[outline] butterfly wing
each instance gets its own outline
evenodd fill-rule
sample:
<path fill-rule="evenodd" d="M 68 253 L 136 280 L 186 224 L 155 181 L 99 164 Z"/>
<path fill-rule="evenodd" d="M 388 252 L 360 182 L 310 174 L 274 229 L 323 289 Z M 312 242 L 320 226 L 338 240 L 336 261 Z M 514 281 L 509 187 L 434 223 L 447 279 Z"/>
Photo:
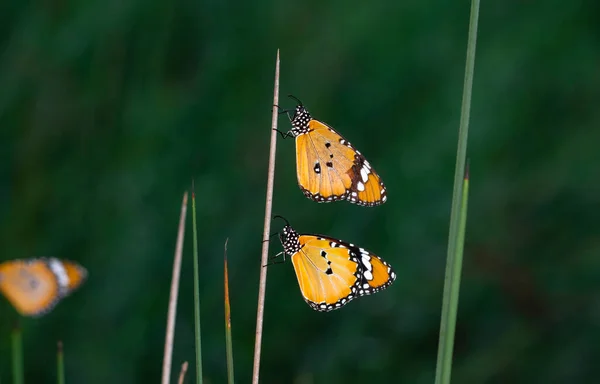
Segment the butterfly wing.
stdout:
<path fill-rule="evenodd" d="M 384 289 L 386 288 L 394 282 L 396 278 L 396 274 L 391 266 L 387 262 L 363 248 L 355 247 L 354 245 L 354 253 L 359 255 L 359 259 L 362 266 L 361 269 L 359 295 L 369 295 Z"/>
<path fill-rule="evenodd" d="M 384 203 L 387 199 L 385 187 L 379 176 L 361 153 L 332 128 L 316 120 L 311 119 L 306 130 L 296 136 L 296 154 L 298 183 L 306 197 L 318 202 L 327 202 L 339 200 L 345 200 L 364 206 L 375 206 Z"/>
<path fill-rule="evenodd" d="M 291 258 L 303 297 L 312 308 L 318 311 L 329 311 L 340 308 L 356 297 L 371 294 L 387 287 L 395 280 L 396 275 L 388 264 L 370 252 L 339 240 L 319 235 L 300 235 L 298 239 L 300 248 Z"/>
<path fill-rule="evenodd" d="M 15 260 L 0 264 L 0 290 L 17 310 L 21 314 L 25 316 L 40 316 L 50 311 L 59 301 L 81 285 L 87 276 L 87 270 L 75 262 L 53 258 L 37 258 L 39 259 Z"/>
<path fill-rule="evenodd" d="M 61 295 L 61 290 L 58 279 L 46 261 L 42 259 L 33 259 L 29 260 L 16 260 L 7 262 L 0 264 L 0 290 L 9 301 L 17 310 L 21 314 L 27 316 L 38 316 L 47 312 L 53 308 L 59 300 Z"/>
<path fill-rule="evenodd" d="M 87 270 L 79 264 L 72 261 L 62 260 L 62 264 L 66 275 L 68 280 L 66 288 L 65 296 L 69 294 L 76 289 L 86 280 L 87 276 Z"/>

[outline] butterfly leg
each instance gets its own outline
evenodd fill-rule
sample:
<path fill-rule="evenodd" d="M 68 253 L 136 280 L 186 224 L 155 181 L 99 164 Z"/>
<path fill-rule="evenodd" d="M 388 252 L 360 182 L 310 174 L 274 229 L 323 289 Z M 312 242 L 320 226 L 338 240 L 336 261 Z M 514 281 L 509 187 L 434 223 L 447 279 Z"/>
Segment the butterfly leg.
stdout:
<path fill-rule="evenodd" d="M 293 135 L 288 132 L 285 132 L 285 133 L 277 129 L 273 129 L 276 131 L 281 135 L 283 139 L 285 139 L 292 136 Z"/>
<path fill-rule="evenodd" d="M 293 112 L 293 110 L 288 109 L 284 109 L 278 106 L 279 105 L 275 105 L 273 106 L 277 108 L 281 111 L 277 112 L 280 114 L 287 114 L 288 117 L 291 122 L 293 119 L 289 112 Z"/>
<path fill-rule="evenodd" d="M 262 239 L 262 243 L 269 241 L 270 239 L 271 238 L 277 235 L 279 235 L 279 232 L 276 232 L 272 234 L 269 237 L 269 239 L 263 240 Z"/>
<path fill-rule="evenodd" d="M 285 262 L 285 253 L 286 252 L 282 251 L 277 254 L 276 255 L 269 258 L 269 262 L 265 265 L 262 267 L 266 267 L 270 265 L 276 264 L 280 264 Z M 281 260 L 276 260 L 282 255 L 283 255 L 283 259 Z"/>

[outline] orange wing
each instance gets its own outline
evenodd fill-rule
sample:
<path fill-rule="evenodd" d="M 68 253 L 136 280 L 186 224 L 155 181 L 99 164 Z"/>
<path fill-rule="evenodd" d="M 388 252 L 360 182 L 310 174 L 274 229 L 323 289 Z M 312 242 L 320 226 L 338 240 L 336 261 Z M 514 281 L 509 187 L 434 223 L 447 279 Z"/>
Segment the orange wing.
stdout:
<path fill-rule="evenodd" d="M 388 263 L 364 248 L 354 247 L 355 251 L 359 256 L 362 267 L 359 295 L 369 295 L 384 289 L 386 288 L 394 282 L 396 278 L 396 274 Z"/>
<path fill-rule="evenodd" d="M 30 260 L 19 260 L 11 261 L 0 264 L 0 290 L 16 309 L 20 313 L 25 316 L 38 316 L 47 312 L 53 308 L 60 299 L 60 287 L 58 279 L 46 261 L 39 259 L 34 259 Z"/>
<path fill-rule="evenodd" d="M 54 258 L 40 258 L 38 259 L 18 260 L 10 261 L 0 264 L 0 290 L 17 310 L 21 314 L 27 316 L 39 316 L 48 312 L 63 298 L 79 286 L 84 281 L 87 274 L 86 270 L 78 264 L 70 261 L 64 261 Z"/>
<path fill-rule="evenodd" d="M 288 249 L 292 251 L 299 249 L 291 257 L 301 291 L 306 302 L 314 309 L 320 311 L 329 311 L 340 308 L 356 297 L 374 293 L 387 287 L 395 280 L 396 276 L 390 265 L 378 257 L 363 249 L 342 241 L 319 235 L 299 235 L 297 248 L 290 248 L 291 243 L 287 241 Z"/>
<path fill-rule="evenodd" d="M 87 270 L 80 265 L 74 262 L 66 260 L 62 260 L 62 264 L 68 279 L 67 289 L 65 295 L 69 294 L 76 289 L 86 280 L 87 276 Z"/>
<path fill-rule="evenodd" d="M 289 134 L 296 138 L 296 158 L 298 183 L 306 197 L 318 202 L 327 202 L 339 200 L 345 200 L 364 206 L 375 206 L 384 203 L 387 199 L 386 189 L 381 179 L 362 154 L 338 133 L 334 129 L 323 123 L 313 119 L 303 106 L 299 105 L 296 109 L 292 122 L 293 127 Z"/>

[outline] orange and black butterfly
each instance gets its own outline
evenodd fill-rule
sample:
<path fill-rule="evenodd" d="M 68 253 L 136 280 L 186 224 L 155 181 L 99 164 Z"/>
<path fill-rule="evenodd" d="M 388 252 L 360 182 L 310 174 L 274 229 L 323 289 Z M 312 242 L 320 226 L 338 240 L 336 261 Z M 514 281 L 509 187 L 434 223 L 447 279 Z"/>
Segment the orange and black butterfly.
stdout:
<path fill-rule="evenodd" d="M 50 311 L 58 302 L 80 286 L 85 280 L 87 276 L 87 270 L 75 262 L 51 258 L 37 258 L 33 259 L 15 260 L 0 263 L 0 291 L 21 315 L 35 317 L 40 316 Z"/>
<path fill-rule="evenodd" d="M 396 275 L 391 266 L 379 257 L 367 250 L 346 242 L 323 235 L 298 234 L 282 216 L 275 216 L 284 219 L 286 224 L 279 236 L 284 250 L 273 258 L 277 258 L 281 254 L 286 254 L 290 256 L 304 300 L 315 310 L 325 312 L 340 308 L 356 297 L 373 294 L 390 286 L 396 280 Z"/>
<path fill-rule="evenodd" d="M 340 200 L 347 200 L 352 203 L 364 206 L 376 206 L 384 203 L 387 199 L 387 192 L 382 180 L 362 154 L 357 150 L 343 137 L 331 127 L 313 118 L 299 100 L 290 95 L 298 104 L 292 117 L 286 109 L 280 113 L 288 113 L 293 128 L 287 133 L 279 132 L 284 137 L 294 137 L 296 142 L 296 162 L 298 183 L 305 196 L 317 202 L 328 202 Z"/>

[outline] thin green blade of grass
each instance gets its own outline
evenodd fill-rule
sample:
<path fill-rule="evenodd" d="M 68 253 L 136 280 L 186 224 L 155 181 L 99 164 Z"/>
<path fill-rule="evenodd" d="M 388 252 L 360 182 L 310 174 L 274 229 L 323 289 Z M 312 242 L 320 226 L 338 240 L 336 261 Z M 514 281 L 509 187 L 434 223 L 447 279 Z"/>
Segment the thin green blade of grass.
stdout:
<path fill-rule="evenodd" d="M 13 384 L 24 384 L 24 369 L 23 358 L 22 337 L 22 333 L 19 325 L 17 324 L 13 329 L 11 333 L 11 342 L 12 358 L 13 380 Z"/>
<path fill-rule="evenodd" d="M 435 384 L 450 384 L 455 327 L 458 302 L 460 277 L 462 265 L 462 250 L 464 238 L 460 240 L 460 223 L 466 219 L 466 206 L 462 208 L 462 201 L 464 197 L 465 169 L 468 135 L 475 57 L 479 10 L 479 0 L 472 0 L 469 27 L 464 83 L 455 172 L 447 257 L 441 318 Z"/>
<path fill-rule="evenodd" d="M 226 351 L 227 367 L 228 383 L 233 384 L 234 382 L 234 376 L 233 353 L 232 345 L 231 322 L 230 300 L 229 297 L 228 269 L 227 252 L 228 238 L 225 243 L 224 250 L 224 293 L 225 309 Z"/>
<path fill-rule="evenodd" d="M 198 254 L 197 224 L 196 217 L 196 209 L 195 188 L 193 180 L 192 183 L 192 208 L 193 242 L 193 255 L 194 287 L 194 298 L 195 320 L 195 340 L 196 362 L 196 382 L 200 384 L 203 382 L 202 364 L 201 335 L 200 312 L 200 304 L 199 277 Z"/>
<path fill-rule="evenodd" d="M 177 305 L 182 256 L 185 231 L 185 221 L 187 209 L 188 195 L 187 191 L 183 194 L 175 251 L 174 256 L 172 276 L 168 310 L 164 352 L 162 376 L 162 384 L 170 384 L 173 346 Z"/>
<path fill-rule="evenodd" d="M 252 383 L 259 384 L 260 362 L 265 301 L 267 270 L 264 266 L 268 263 L 269 239 L 272 210 L 273 192 L 275 169 L 275 156 L 276 152 L 278 113 L 277 107 L 279 100 L 280 66 L 280 53 L 278 48 L 276 57 L 273 102 L 271 132 L 269 157 L 265 211 L 263 233 L 263 241 L 261 257 L 257 310 L 257 318 L 256 325 Z"/>
<path fill-rule="evenodd" d="M 436 378 L 436 383 L 442 383 L 446 384 L 450 383 L 454 342 L 459 296 L 463 254 L 468 202 L 469 176 L 468 162 L 464 174 L 460 207 L 459 221 L 457 227 L 458 231 L 455 246 L 454 257 L 449 274 L 450 278 L 446 280 L 445 292 L 448 287 L 448 304 L 446 308 L 448 312 L 445 317 L 446 322 L 444 332 L 445 333 L 440 335 L 440 348 L 445 348 L 441 351 L 438 351 L 438 357 L 442 354 L 443 360 L 439 363 L 440 376 Z M 445 295 L 444 300 L 447 300 Z"/>
<path fill-rule="evenodd" d="M 64 358 L 63 345 L 62 341 L 58 341 L 57 346 L 57 383 L 60 384 L 65 384 L 64 362 Z"/>

